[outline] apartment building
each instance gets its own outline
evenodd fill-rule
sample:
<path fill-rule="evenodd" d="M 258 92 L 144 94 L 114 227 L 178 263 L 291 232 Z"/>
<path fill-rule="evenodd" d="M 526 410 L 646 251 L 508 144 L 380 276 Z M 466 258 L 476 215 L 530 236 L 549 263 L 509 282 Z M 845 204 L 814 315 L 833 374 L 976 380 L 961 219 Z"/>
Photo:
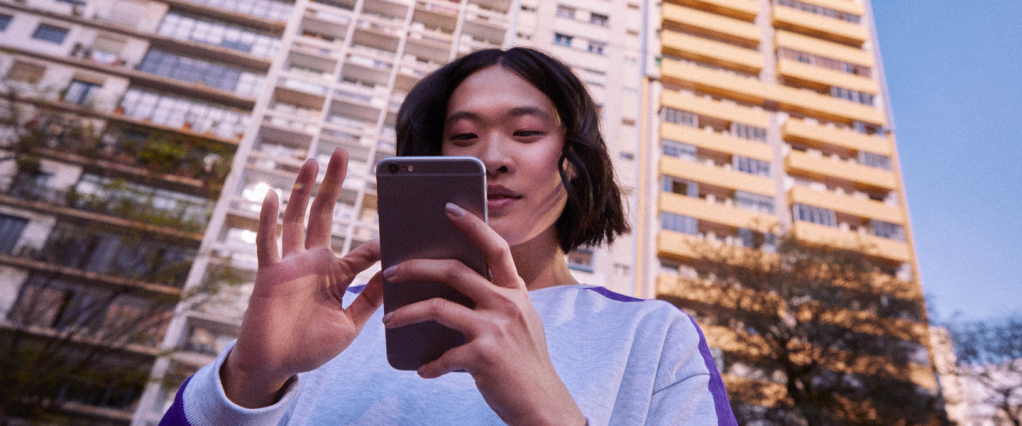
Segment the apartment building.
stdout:
<path fill-rule="evenodd" d="M 0 77 L 3 83 L 5 160 L 0 166 L 0 329 L 6 351 L 14 339 L 33 349 L 57 341 L 66 358 L 54 366 L 59 369 L 81 361 L 103 365 L 106 370 L 82 379 L 72 376 L 44 397 L 62 402 L 55 419 L 78 424 L 129 424 L 147 382 L 147 371 L 158 357 L 174 307 L 170 302 L 187 292 L 189 268 L 201 245 L 233 158 L 244 138 L 295 5 L 271 0 L 246 2 L 97 0 L 91 1 L 20 0 L 0 2 Z M 13 128 L 38 137 L 18 151 Z M 114 344 L 117 350 L 96 349 Z"/>
<path fill-rule="evenodd" d="M 697 297 L 685 288 L 699 275 L 694 265 L 701 255 L 699 247 L 724 246 L 770 251 L 773 237 L 784 232 L 800 240 L 850 250 L 865 250 L 889 275 L 914 289 L 909 305 L 923 309 L 916 257 L 879 50 L 869 0 L 668 0 L 649 16 L 649 49 L 660 54 L 646 62 L 642 129 L 647 141 L 637 156 L 640 170 L 636 278 L 638 296 L 675 299 L 699 317 Z M 925 355 L 913 379 L 917 386 L 936 392 L 937 384 Z M 925 331 L 917 341 L 905 342 L 926 355 L 929 345 Z M 738 385 L 739 370 L 724 366 L 725 382 Z M 925 330 L 925 310 L 907 327 Z"/>

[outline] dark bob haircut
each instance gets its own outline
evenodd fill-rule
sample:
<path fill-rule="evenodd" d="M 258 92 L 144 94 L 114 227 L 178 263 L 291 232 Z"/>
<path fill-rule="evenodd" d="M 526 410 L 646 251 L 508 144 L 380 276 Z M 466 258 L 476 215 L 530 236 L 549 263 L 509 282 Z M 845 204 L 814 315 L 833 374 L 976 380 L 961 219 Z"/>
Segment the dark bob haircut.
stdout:
<path fill-rule="evenodd" d="M 408 94 L 398 113 L 396 125 L 397 137 L 397 156 L 427 156 L 440 155 L 449 97 L 457 87 L 472 74 L 485 68 L 498 65 L 516 73 L 551 99 L 565 128 L 565 140 L 558 169 L 567 194 L 566 206 L 556 223 L 557 237 L 564 252 L 583 246 L 598 246 L 604 242 L 611 243 L 616 236 L 630 231 L 625 219 L 620 190 L 614 179 L 611 160 L 600 132 L 596 105 L 583 84 L 563 63 L 539 51 L 525 48 L 513 48 L 506 51 L 495 49 L 477 51 L 441 67 L 419 82 Z"/>

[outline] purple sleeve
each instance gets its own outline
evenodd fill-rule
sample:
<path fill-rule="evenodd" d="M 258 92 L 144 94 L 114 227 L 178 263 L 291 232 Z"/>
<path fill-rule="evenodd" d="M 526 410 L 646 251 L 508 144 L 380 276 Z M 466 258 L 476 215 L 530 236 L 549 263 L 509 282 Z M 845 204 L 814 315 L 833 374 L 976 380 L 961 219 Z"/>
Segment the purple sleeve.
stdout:
<path fill-rule="evenodd" d="M 158 426 L 191 426 L 186 417 L 184 409 L 183 394 L 186 387 L 192 377 L 188 377 L 181 385 L 176 395 L 172 405 L 161 420 Z"/>

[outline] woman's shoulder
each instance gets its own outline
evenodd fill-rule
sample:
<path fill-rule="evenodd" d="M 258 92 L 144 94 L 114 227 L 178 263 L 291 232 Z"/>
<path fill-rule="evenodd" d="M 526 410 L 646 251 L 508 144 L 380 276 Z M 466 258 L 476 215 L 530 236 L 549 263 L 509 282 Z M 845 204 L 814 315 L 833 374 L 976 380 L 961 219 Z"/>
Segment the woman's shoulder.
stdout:
<path fill-rule="evenodd" d="M 614 328 L 631 327 L 647 329 L 654 328 L 661 329 L 665 332 L 670 328 L 680 327 L 692 331 L 694 323 L 688 315 L 669 302 L 652 299 L 643 299 L 614 292 L 604 287 L 584 284 L 576 284 L 551 287 L 530 292 L 533 303 L 543 319 L 545 323 L 581 322 L 590 325 L 605 324 Z"/>

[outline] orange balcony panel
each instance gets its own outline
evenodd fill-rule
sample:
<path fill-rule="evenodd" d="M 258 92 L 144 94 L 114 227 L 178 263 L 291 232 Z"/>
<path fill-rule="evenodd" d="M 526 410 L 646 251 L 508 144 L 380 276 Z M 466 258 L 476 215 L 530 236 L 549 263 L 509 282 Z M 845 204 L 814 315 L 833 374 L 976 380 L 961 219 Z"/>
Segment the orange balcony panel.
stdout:
<path fill-rule="evenodd" d="M 780 59 L 777 64 L 777 74 L 787 79 L 792 79 L 817 85 L 834 86 L 876 95 L 880 90 L 879 83 L 871 78 L 842 72 L 787 59 Z"/>
<path fill-rule="evenodd" d="M 688 126 L 664 122 L 660 128 L 660 135 L 661 139 L 667 139 L 692 145 L 709 150 L 753 158 L 770 162 L 773 157 L 772 148 L 766 143 L 749 141 L 744 139 L 706 131 Z"/>
<path fill-rule="evenodd" d="M 726 68 L 730 68 L 749 73 L 758 74 L 764 66 L 764 61 L 762 55 L 759 51 L 739 47 L 729 44 L 668 30 L 663 30 L 661 36 L 661 45 L 664 53 L 670 55 L 696 61 L 712 63 Z"/>
<path fill-rule="evenodd" d="M 763 83 L 757 79 L 728 74 L 720 71 L 664 58 L 661 62 L 661 77 L 664 82 L 674 84 L 755 104 L 760 104 L 767 100 L 776 101 L 781 109 L 802 113 L 843 122 L 849 122 L 853 120 L 880 125 L 884 124 L 885 118 L 882 112 L 877 108 L 801 89 Z"/>
<path fill-rule="evenodd" d="M 864 50 L 799 34 L 781 30 L 775 31 L 775 45 L 779 47 L 784 47 L 833 59 L 853 64 L 871 67 L 875 67 L 875 59 L 872 54 Z"/>
<path fill-rule="evenodd" d="M 784 162 L 788 171 L 798 171 L 813 177 L 833 177 L 887 190 L 892 190 L 898 187 L 897 180 L 893 172 L 889 171 L 844 161 L 836 161 L 828 157 L 818 157 L 799 151 L 791 151 Z"/>
<path fill-rule="evenodd" d="M 794 237 L 804 241 L 851 250 L 863 251 L 867 254 L 899 262 L 909 262 L 911 258 L 909 247 L 907 243 L 887 239 L 875 236 L 859 234 L 854 232 L 841 231 L 840 229 L 808 222 L 797 221 L 792 225 L 791 232 Z"/>
<path fill-rule="evenodd" d="M 708 243 L 696 236 L 672 231 L 662 230 L 657 233 L 657 256 L 673 259 L 700 259 L 704 253 L 700 246 Z"/>
<path fill-rule="evenodd" d="M 835 193 L 818 191 L 802 186 L 794 186 L 788 193 L 789 202 L 805 204 L 824 208 L 864 218 L 875 219 L 898 224 L 905 224 L 905 216 L 901 208 L 870 199 L 861 199 L 846 195 L 840 195 Z"/>
<path fill-rule="evenodd" d="M 888 138 L 861 134 L 849 129 L 828 128 L 824 126 L 811 124 L 799 119 L 792 118 L 787 120 L 781 129 L 783 140 L 799 142 L 814 146 L 822 144 L 827 144 L 859 151 L 865 151 L 890 156 L 894 154 L 893 145 Z"/>
<path fill-rule="evenodd" d="M 666 175 L 708 184 L 762 195 L 775 196 L 775 185 L 773 180 L 769 178 L 703 164 L 699 163 L 686 161 L 676 158 L 663 156 L 659 164 L 659 171 L 660 175 Z"/>
<path fill-rule="evenodd" d="M 772 23 L 775 28 L 789 30 L 822 38 L 848 45 L 859 47 L 869 39 L 869 33 L 865 26 L 792 8 L 781 6 L 773 7 Z"/>
<path fill-rule="evenodd" d="M 709 203 L 702 199 L 671 193 L 661 193 L 659 200 L 659 211 L 674 213 L 737 228 L 753 229 L 763 232 L 776 232 L 777 221 L 776 217 L 772 215 L 741 209 L 737 207 L 713 203 Z"/>
<path fill-rule="evenodd" d="M 753 21 L 758 14 L 759 10 L 759 5 L 757 1 L 749 0 L 669 0 L 670 2 L 693 8 L 699 9 L 721 15 L 729 16 L 747 21 Z"/>
<path fill-rule="evenodd" d="M 696 9 L 665 2 L 662 6 L 662 18 L 666 28 L 675 27 L 691 30 L 695 32 L 710 33 L 741 44 L 754 46 L 759 44 L 762 36 L 759 28 L 752 23 Z"/>
<path fill-rule="evenodd" d="M 706 97 L 700 97 L 682 94 L 675 91 L 664 91 L 661 96 L 661 105 L 691 112 L 704 116 L 719 119 L 729 122 L 737 122 L 762 128 L 768 128 L 770 124 L 770 117 L 767 112 L 731 103 L 726 103 Z"/>

